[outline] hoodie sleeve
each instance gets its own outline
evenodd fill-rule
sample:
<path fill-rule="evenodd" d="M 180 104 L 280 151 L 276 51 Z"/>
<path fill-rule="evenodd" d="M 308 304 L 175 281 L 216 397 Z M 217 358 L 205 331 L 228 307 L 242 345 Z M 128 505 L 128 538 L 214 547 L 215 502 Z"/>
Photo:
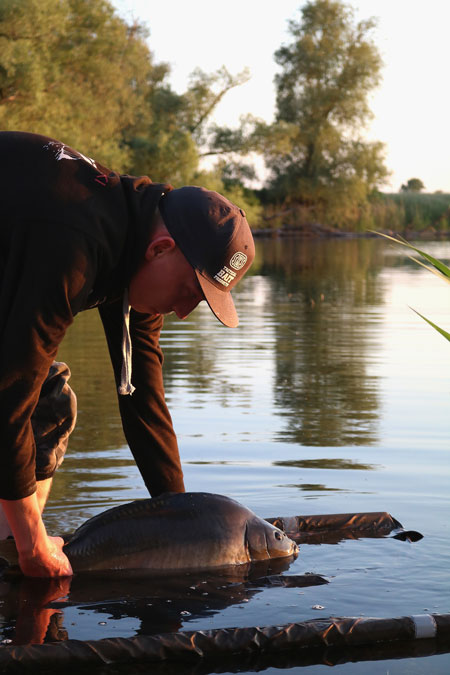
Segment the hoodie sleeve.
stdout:
<path fill-rule="evenodd" d="M 125 435 L 139 470 L 151 495 L 156 496 L 167 491 L 184 492 L 184 484 L 176 436 L 165 400 L 162 372 L 163 354 L 158 342 L 164 318 L 159 315 L 152 316 L 131 310 L 130 321 L 130 330 L 132 345 L 132 383 L 136 389 L 132 395 L 119 396 L 119 406 Z M 123 323 L 122 298 L 111 303 L 100 305 L 99 310 L 107 340 L 115 375 L 116 385 L 119 387 L 122 363 L 122 333 Z"/>
<path fill-rule="evenodd" d="M 86 256 L 79 246 L 68 246 L 67 235 L 63 247 L 58 226 L 54 224 L 29 223 L 23 228 L 17 228 L 8 259 L 12 264 L 5 266 L 0 289 L 0 449 L 1 464 L 0 481 L 0 498 L 10 500 L 20 499 L 31 495 L 35 490 L 35 443 L 31 423 L 31 417 L 37 404 L 41 388 L 56 354 L 59 345 L 77 310 L 79 300 L 84 297 L 88 284 L 86 277 Z M 72 241 L 74 245 L 79 235 L 75 233 Z"/>

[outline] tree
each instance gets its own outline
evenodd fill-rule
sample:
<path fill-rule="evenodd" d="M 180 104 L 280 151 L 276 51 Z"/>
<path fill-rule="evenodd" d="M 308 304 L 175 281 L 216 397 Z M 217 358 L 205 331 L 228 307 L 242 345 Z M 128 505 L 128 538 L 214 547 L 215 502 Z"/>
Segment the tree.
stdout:
<path fill-rule="evenodd" d="M 111 4 L 105 0 L 98 0 L 94 3 L 87 0 L 3 0 L 0 4 L 0 125 L 2 129 L 18 129 L 51 135 L 94 155 L 100 160 L 121 170 L 127 166 L 129 151 L 122 141 L 123 130 L 133 126 L 144 105 L 148 86 L 161 81 L 169 70 L 166 66 L 155 66 L 145 41 L 146 31 L 140 24 L 129 25 L 117 16 Z"/>
<path fill-rule="evenodd" d="M 276 123 L 270 127 L 260 126 L 259 133 L 266 160 L 272 174 L 271 189 L 277 200 L 299 205 L 309 210 L 310 218 L 333 220 L 336 225 L 356 218 L 359 205 L 366 203 L 369 193 L 383 182 L 387 174 L 383 161 L 383 147 L 381 143 L 364 141 L 359 133 L 370 115 L 367 100 L 368 93 L 378 84 L 381 64 L 379 53 L 369 36 L 375 21 L 371 19 L 354 23 L 353 10 L 336 0 L 312 0 L 303 5 L 300 21 L 290 21 L 289 30 L 293 40 L 276 51 L 275 58 L 281 69 L 275 79 L 277 98 Z"/>
<path fill-rule="evenodd" d="M 146 106 L 135 125 L 127 135 L 126 141 L 132 152 L 131 167 L 133 173 L 149 173 L 155 181 L 168 181 L 177 186 L 191 182 L 198 169 L 200 157 L 207 154 L 218 154 L 209 150 L 212 138 L 208 125 L 212 113 L 219 102 L 229 90 L 245 81 L 248 76 L 245 71 L 234 77 L 223 67 L 214 73 L 206 73 L 198 68 L 191 74 L 188 89 L 182 94 L 177 94 L 167 85 L 163 84 L 148 88 L 146 99 Z"/>
<path fill-rule="evenodd" d="M 410 178 L 406 184 L 402 184 L 400 190 L 402 192 L 415 192 L 415 193 L 419 192 L 425 188 L 424 184 L 420 179 L 416 178 Z"/>
<path fill-rule="evenodd" d="M 118 16 L 112 4 L 104 0 L 0 0 L 0 128 L 7 130 L 24 130 L 55 137 L 121 172 L 150 175 L 154 181 L 168 181 L 176 185 L 192 182 L 198 167 L 201 152 L 207 152 L 210 135 L 207 125 L 214 108 L 228 90 L 244 81 L 248 76 L 246 72 L 233 76 L 224 67 L 211 75 L 198 70 L 192 74 L 187 91 L 182 94 L 175 93 L 166 82 L 169 68 L 165 63 L 155 64 L 146 42 L 148 31 L 138 23 L 129 24 Z"/>
<path fill-rule="evenodd" d="M 162 84 L 148 90 L 146 110 L 125 140 L 131 151 L 131 173 L 149 174 L 154 181 L 169 182 L 176 187 L 185 184 L 196 184 L 221 193 L 244 209 L 251 224 L 256 226 L 261 218 L 261 207 L 254 193 L 244 188 L 242 178 L 252 176 L 252 167 L 220 159 L 210 171 L 199 170 L 201 157 L 233 153 L 237 150 L 243 153 L 245 146 L 243 127 L 237 130 L 223 130 L 210 122 L 211 115 L 217 105 L 230 89 L 246 81 L 248 77 L 247 71 L 233 75 L 223 66 L 213 74 L 197 69 L 191 74 L 188 89 L 182 94 L 174 93 L 169 86 Z"/>

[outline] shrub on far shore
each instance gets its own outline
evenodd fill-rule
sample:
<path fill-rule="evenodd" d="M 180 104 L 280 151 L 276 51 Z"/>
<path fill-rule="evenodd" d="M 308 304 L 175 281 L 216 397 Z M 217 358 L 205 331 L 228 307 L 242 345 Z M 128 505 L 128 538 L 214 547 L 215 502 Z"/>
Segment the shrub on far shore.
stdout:
<path fill-rule="evenodd" d="M 379 193 L 372 195 L 366 207 L 361 210 L 356 230 L 374 229 L 401 233 L 418 232 L 426 230 L 440 234 L 447 233 L 450 229 L 450 193 L 430 193 L 408 192 L 396 193 Z"/>
<path fill-rule="evenodd" d="M 416 192 L 382 193 L 378 192 L 371 195 L 364 203 L 343 209 L 332 211 L 310 205 L 309 206 L 292 204 L 288 206 L 279 205 L 262 201 L 263 214 L 255 226 L 264 229 L 279 230 L 285 228 L 292 230 L 305 230 L 319 226 L 345 232 L 364 232 L 372 229 L 388 232 L 408 234 L 408 232 L 427 232 L 439 235 L 450 233 L 450 193 L 420 193 Z M 260 198 L 264 195 L 256 194 Z"/>
<path fill-rule="evenodd" d="M 450 227 L 450 194 L 437 192 L 437 193 L 402 192 L 395 194 L 390 194 L 382 195 L 385 201 L 395 204 L 396 208 L 402 213 L 402 229 L 418 231 L 431 227 L 438 232 L 443 233 L 447 232 Z"/>

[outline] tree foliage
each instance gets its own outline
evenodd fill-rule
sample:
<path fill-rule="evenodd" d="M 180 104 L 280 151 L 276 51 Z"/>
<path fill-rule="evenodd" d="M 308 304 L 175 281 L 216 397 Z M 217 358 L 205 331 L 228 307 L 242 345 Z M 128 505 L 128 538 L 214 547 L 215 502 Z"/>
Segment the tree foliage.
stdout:
<path fill-rule="evenodd" d="M 188 88 L 182 95 L 174 92 L 166 81 L 170 70 L 165 63 L 156 64 L 146 42 L 148 31 L 139 23 L 129 24 L 118 16 L 109 0 L 0 0 L 0 128 L 7 130 L 23 130 L 53 136 L 120 171 L 137 174 L 148 174 L 154 181 L 171 181 L 175 186 L 193 181 L 198 170 L 200 154 L 208 152 L 208 144 L 212 137 L 208 127 L 211 115 L 218 103 L 229 90 L 247 79 L 247 72 L 232 76 L 224 67 L 210 74 L 197 69 L 191 76 Z"/>
<path fill-rule="evenodd" d="M 402 184 L 400 190 L 402 192 L 418 192 L 422 191 L 425 187 L 423 183 L 420 179 L 416 178 L 412 178 L 408 180 L 406 184 Z"/>
<path fill-rule="evenodd" d="M 163 79 L 167 71 L 166 66 L 154 66 L 145 42 L 146 32 L 139 24 L 128 25 L 116 15 L 111 5 L 104 0 L 98 0 L 94 3 L 87 0 L 2 0 L 0 6 L 0 128 L 25 130 L 54 136 L 80 149 L 95 155 L 105 163 L 123 169 L 128 164 L 129 152 L 122 139 L 123 131 L 135 124 L 138 115 L 142 113 L 147 89 Z"/>
<path fill-rule="evenodd" d="M 378 84 L 381 64 L 380 56 L 369 35 L 375 24 L 372 19 L 355 23 L 352 10 L 337 0 L 311 0 L 302 7 L 300 21 L 290 21 L 289 27 L 292 43 L 281 46 L 274 56 L 282 70 L 276 75 L 277 106 L 276 123 L 271 126 L 259 125 L 260 143 L 272 174 L 271 187 L 278 199 L 308 207 L 317 219 L 326 213 L 340 224 L 353 218 L 359 205 L 365 202 L 369 193 L 382 182 L 387 173 L 383 163 L 383 147 L 381 143 L 366 142 L 361 138 L 360 130 L 370 115 L 367 100 L 368 93 Z"/>
<path fill-rule="evenodd" d="M 159 181 L 168 181 L 177 186 L 191 182 L 198 168 L 201 155 L 208 154 L 211 135 L 208 125 L 212 114 L 217 104 L 230 89 L 242 83 L 248 75 L 244 72 L 234 76 L 223 67 L 217 71 L 209 74 L 197 68 L 191 75 L 188 88 L 183 94 L 177 94 L 167 84 L 149 88 L 146 99 L 146 106 L 137 123 L 127 136 L 127 143 L 132 151 L 131 164 L 133 173 L 147 173 L 150 166 L 152 178 Z"/>

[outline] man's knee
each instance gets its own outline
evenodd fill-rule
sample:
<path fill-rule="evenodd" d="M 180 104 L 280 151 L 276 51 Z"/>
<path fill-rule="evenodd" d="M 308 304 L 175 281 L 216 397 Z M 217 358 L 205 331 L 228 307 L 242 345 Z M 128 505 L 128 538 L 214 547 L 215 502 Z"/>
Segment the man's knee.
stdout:
<path fill-rule="evenodd" d="M 62 462 L 67 448 L 69 436 L 75 426 L 77 410 L 76 396 L 68 383 L 70 376 L 70 370 L 65 363 L 55 361 L 52 365 L 42 387 L 38 403 L 31 419 L 36 445 L 36 480 L 42 480 L 52 477 Z"/>

